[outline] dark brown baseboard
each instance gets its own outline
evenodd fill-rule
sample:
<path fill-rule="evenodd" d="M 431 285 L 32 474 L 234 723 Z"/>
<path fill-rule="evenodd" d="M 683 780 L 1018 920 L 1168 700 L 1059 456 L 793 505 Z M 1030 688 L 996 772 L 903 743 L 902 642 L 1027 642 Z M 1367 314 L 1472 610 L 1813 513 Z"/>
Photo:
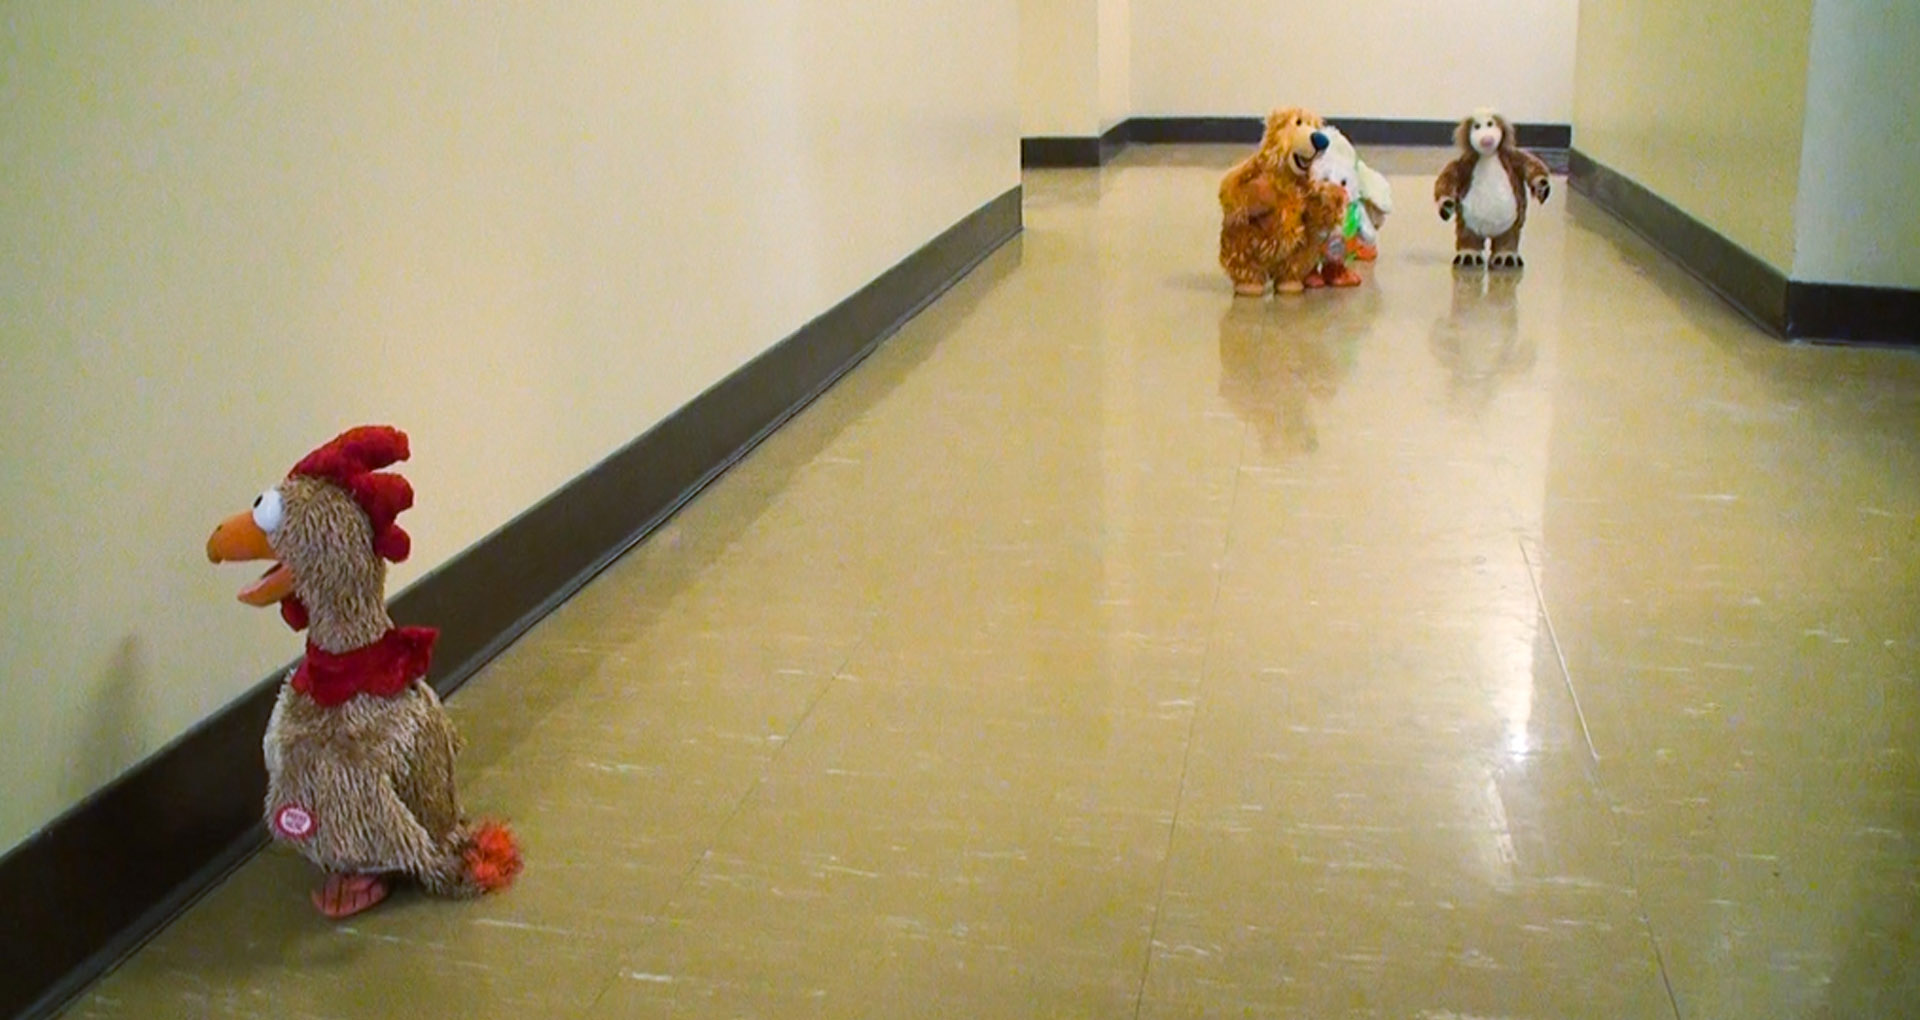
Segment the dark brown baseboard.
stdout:
<path fill-rule="evenodd" d="M 1903 346 L 1920 346 L 1920 291 L 1796 281 L 1628 177 L 1575 150 L 1570 153 L 1570 177 L 1574 188 L 1634 230 L 1748 317 L 1778 337 L 1811 342 Z"/>
<path fill-rule="evenodd" d="M 440 628 L 431 683 L 444 695 L 452 692 L 532 625 L 591 579 L 870 353 L 877 345 L 1021 229 L 1021 190 L 1016 187 L 987 203 L 852 295 L 752 360 L 672 415 L 490 536 L 419 579 L 392 602 L 395 620 Z M 0 1016 L 35 1019 L 50 1015 L 135 949 L 264 844 L 260 815 L 265 783 L 260 739 L 280 680 L 278 672 L 1 858 Z"/>
<path fill-rule="evenodd" d="M 1021 138 L 1021 164 L 1023 168 L 1083 168 L 1103 166 L 1127 146 L 1129 139 L 1129 122 L 1121 122 L 1100 136 L 1042 136 Z"/>
<path fill-rule="evenodd" d="M 1247 116 L 1206 117 L 1134 117 L 1125 124 L 1130 142 L 1144 144 L 1187 144 L 1210 143 L 1252 144 L 1259 142 L 1264 129 L 1264 118 Z M 1358 145 L 1451 146 L 1456 121 L 1331 117 L 1326 118 Z M 1523 123 L 1514 125 L 1519 144 L 1531 148 L 1565 149 L 1571 145 L 1572 127 L 1566 124 Z"/>
<path fill-rule="evenodd" d="M 1264 118 L 1243 116 L 1215 117 L 1135 117 L 1124 121 L 1100 136 L 1048 136 L 1021 139 L 1022 167 L 1102 167 L 1127 146 L 1137 144 L 1258 144 L 1264 129 Z M 1357 145 L 1451 146 L 1455 122 L 1329 117 Z M 1520 144 L 1530 148 L 1555 151 L 1565 150 L 1571 143 L 1571 126 L 1564 124 L 1520 124 L 1515 126 Z"/>
<path fill-rule="evenodd" d="M 1788 284 L 1786 336 L 1813 342 L 1908 347 L 1920 347 L 1920 290 L 1792 281 Z"/>
<path fill-rule="evenodd" d="M 1570 155 L 1570 180 L 1573 188 L 1635 230 L 1749 317 L 1779 335 L 1785 335 L 1787 281 L 1784 274 L 1637 183 L 1600 164 L 1576 149 Z"/>

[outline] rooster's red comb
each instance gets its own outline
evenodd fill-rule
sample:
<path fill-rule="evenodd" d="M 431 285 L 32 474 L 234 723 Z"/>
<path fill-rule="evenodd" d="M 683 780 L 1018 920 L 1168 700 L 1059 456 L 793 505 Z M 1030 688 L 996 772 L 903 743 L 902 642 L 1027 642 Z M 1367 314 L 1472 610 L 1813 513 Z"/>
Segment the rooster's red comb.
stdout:
<path fill-rule="evenodd" d="M 409 483 L 399 475 L 378 470 L 409 458 L 409 446 L 406 434 L 392 427 L 371 425 L 352 428 L 302 458 L 289 474 L 323 479 L 346 489 L 366 514 L 372 527 L 375 552 L 394 563 L 404 561 L 410 553 L 410 536 L 394 522 L 399 514 L 413 505 L 413 492 Z"/>

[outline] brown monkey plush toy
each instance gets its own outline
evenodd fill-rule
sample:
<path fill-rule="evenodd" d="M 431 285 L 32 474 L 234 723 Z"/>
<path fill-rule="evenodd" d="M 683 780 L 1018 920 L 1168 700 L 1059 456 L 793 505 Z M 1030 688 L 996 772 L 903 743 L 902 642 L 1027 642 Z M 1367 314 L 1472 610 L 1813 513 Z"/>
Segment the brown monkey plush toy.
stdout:
<path fill-rule="evenodd" d="M 1488 264 L 1497 268 L 1518 268 L 1524 264 L 1518 249 L 1528 210 L 1527 195 L 1544 204 L 1550 193 L 1549 169 L 1543 161 L 1518 147 L 1510 123 L 1494 110 L 1482 108 L 1460 122 L 1455 131 L 1455 142 L 1462 153 L 1439 174 L 1434 193 L 1441 219 L 1456 219 L 1456 266 L 1475 267 Z M 1490 241 L 1492 253 L 1490 260 L 1484 252 Z"/>

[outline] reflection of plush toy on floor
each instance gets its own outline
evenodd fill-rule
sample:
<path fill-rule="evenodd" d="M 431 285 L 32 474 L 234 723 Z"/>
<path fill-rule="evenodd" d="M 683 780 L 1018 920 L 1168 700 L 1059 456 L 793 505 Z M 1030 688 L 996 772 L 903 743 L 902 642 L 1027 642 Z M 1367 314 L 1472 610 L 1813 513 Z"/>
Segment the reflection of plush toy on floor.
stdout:
<path fill-rule="evenodd" d="M 1220 262 L 1234 284 L 1236 295 L 1260 296 L 1271 286 L 1284 293 L 1300 292 L 1320 257 L 1328 232 L 1337 233 L 1345 198 L 1337 187 L 1309 178 L 1313 161 L 1329 145 L 1322 118 L 1301 109 L 1285 109 L 1270 114 L 1259 151 L 1230 170 L 1218 189 L 1223 218 L 1220 242 Z"/>
<path fill-rule="evenodd" d="M 1477 274 L 1455 274 L 1450 312 L 1433 323 L 1429 346 L 1435 358 L 1449 372 L 1451 401 L 1458 407 L 1477 415 L 1492 402 L 1505 378 L 1524 376 L 1533 366 L 1537 355 L 1532 344 L 1522 340 L 1516 293 L 1520 277 L 1513 274 Z"/>
<path fill-rule="evenodd" d="M 1329 140 L 1328 148 L 1313 164 L 1313 177 L 1341 186 L 1346 195 L 1346 206 L 1341 228 L 1330 237 L 1323 267 L 1326 282 L 1339 286 L 1342 275 L 1351 277 L 1351 285 L 1359 283 L 1359 278 L 1346 271 L 1343 263 L 1348 259 L 1371 261 L 1377 258 L 1378 229 L 1392 209 L 1390 186 L 1385 178 L 1362 161 L 1352 143 L 1337 129 L 1330 126 L 1323 129 Z M 1310 277 L 1308 286 L 1315 285 Z"/>
<path fill-rule="evenodd" d="M 1354 366 L 1355 331 L 1295 326 L 1293 314 L 1269 303 L 1235 302 L 1229 305 L 1219 324 L 1220 393 L 1234 413 L 1253 426 L 1265 454 L 1296 455 L 1315 452 L 1320 444 L 1313 405 L 1331 399 Z M 1346 301 L 1299 306 L 1304 311 L 1345 307 Z"/>
<path fill-rule="evenodd" d="M 207 542 L 212 561 L 268 560 L 275 565 L 240 593 L 241 602 L 261 607 L 277 605 L 291 627 L 309 630 L 305 656 L 281 689 L 263 744 L 269 777 L 267 824 L 272 835 L 327 871 L 329 878 L 312 899 L 324 914 L 339 919 L 370 908 L 388 897 L 391 879 L 404 876 L 440 896 L 472 896 L 502 888 L 519 872 L 520 859 L 513 835 L 499 823 L 471 823 L 463 816 L 456 796 L 453 767 L 459 737 L 425 679 L 436 631 L 393 625 L 384 606 L 385 562 L 405 560 L 411 541 L 394 519 L 413 502 L 412 488 L 401 476 L 380 470 L 408 457 L 407 437 L 393 428 L 371 426 L 351 430 L 302 459 L 284 481 L 257 497 L 252 508 L 223 522 Z"/>
<path fill-rule="evenodd" d="M 1436 181 L 1434 194 L 1442 220 L 1457 216 L 1455 266 L 1519 267 L 1524 264 L 1518 249 L 1528 210 L 1527 193 L 1543 205 L 1551 192 L 1548 166 L 1538 158 L 1519 148 L 1510 124 L 1500 114 L 1482 108 L 1460 122 L 1455 131 L 1455 141 L 1462 154 L 1443 170 Z M 1483 252 L 1491 243 L 1491 260 Z"/>

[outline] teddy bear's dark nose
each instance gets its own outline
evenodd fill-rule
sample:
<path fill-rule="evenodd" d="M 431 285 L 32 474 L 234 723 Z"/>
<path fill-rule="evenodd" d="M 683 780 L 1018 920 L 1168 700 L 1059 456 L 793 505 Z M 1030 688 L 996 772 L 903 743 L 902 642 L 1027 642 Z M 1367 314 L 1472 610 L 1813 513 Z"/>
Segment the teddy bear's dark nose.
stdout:
<path fill-rule="evenodd" d="M 1322 132 L 1316 131 L 1310 137 L 1311 144 L 1316 152 L 1325 151 L 1329 145 L 1328 137 Z"/>

